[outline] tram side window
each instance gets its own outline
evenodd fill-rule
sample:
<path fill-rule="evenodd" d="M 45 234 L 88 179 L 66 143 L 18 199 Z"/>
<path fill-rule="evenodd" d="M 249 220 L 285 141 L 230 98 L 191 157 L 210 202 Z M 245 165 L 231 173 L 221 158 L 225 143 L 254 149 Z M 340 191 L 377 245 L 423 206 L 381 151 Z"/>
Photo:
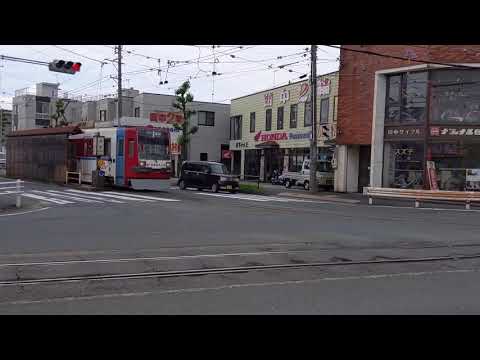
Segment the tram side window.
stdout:
<path fill-rule="evenodd" d="M 105 139 L 104 142 L 104 146 L 105 156 L 110 157 L 111 155 L 111 139 Z"/>
<path fill-rule="evenodd" d="M 130 140 L 129 143 L 129 149 L 128 154 L 129 158 L 133 158 L 134 156 L 134 147 L 135 143 L 134 140 Z"/>
<path fill-rule="evenodd" d="M 124 154 L 124 140 L 122 139 L 121 138 L 118 142 L 118 151 L 117 151 L 119 156 L 123 156 Z"/>

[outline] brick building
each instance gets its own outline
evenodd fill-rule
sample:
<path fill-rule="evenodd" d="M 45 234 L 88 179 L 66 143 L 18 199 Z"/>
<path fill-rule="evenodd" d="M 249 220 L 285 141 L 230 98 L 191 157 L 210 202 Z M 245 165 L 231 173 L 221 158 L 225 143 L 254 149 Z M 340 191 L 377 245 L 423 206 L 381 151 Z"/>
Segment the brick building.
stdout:
<path fill-rule="evenodd" d="M 399 185 L 399 176 L 403 184 L 407 183 L 414 187 L 427 187 L 426 170 L 427 162 L 433 162 L 437 167 L 439 188 L 463 189 L 467 187 L 466 171 L 480 167 L 480 142 L 477 150 L 475 134 L 480 134 L 480 113 L 477 109 L 480 103 L 480 70 L 474 69 L 480 66 L 480 45 L 343 45 L 340 53 L 339 94 L 336 159 L 338 165 L 335 176 L 335 190 L 342 192 L 356 192 L 369 185 L 390 187 Z M 351 50 L 379 53 L 388 56 L 380 56 Z M 457 64 L 457 67 L 448 67 L 437 63 Z M 456 178 L 456 185 L 447 185 L 452 178 Z M 445 130 L 446 125 L 454 131 Z"/>

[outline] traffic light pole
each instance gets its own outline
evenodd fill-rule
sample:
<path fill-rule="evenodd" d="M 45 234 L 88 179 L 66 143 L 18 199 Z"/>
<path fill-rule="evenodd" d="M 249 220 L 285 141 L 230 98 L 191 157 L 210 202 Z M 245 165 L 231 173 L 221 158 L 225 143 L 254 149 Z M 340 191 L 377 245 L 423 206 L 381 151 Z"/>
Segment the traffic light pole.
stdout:
<path fill-rule="evenodd" d="M 121 65 L 122 67 L 122 54 L 121 56 L 122 49 L 122 45 L 118 45 L 117 47 L 118 61 L 117 68 L 118 66 L 118 82 L 117 80 L 118 86 L 118 107 L 117 112 L 119 122 L 122 115 L 122 70 Z"/>
<path fill-rule="evenodd" d="M 309 184 L 310 192 L 314 192 L 314 193 L 318 191 L 318 187 L 316 175 L 317 169 L 317 157 L 318 159 L 317 150 L 317 115 L 317 83 L 316 64 L 317 46 L 312 44 L 311 49 L 311 105 L 312 127 L 312 134 L 310 148 L 310 177 Z"/>

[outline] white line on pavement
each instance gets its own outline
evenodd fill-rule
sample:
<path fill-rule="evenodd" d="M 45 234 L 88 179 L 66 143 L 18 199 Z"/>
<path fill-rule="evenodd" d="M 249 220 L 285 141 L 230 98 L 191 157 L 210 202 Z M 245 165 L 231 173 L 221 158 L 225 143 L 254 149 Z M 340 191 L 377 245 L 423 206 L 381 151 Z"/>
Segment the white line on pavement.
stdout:
<path fill-rule="evenodd" d="M 195 194 L 204 195 L 218 197 L 229 198 L 245 200 L 259 201 L 261 202 L 270 201 L 266 199 L 253 198 L 253 197 L 237 195 L 222 194 L 208 193 L 198 192 Z"/>
<path fill-rule="evenodd" d="M 17 212 L 9 214 L 6 214 L 0 215 L 0 217 L 13 216 L 17 215 L 21 215 L 30 213 L 37 212 L 45 210 L 50 209 L 50 207 L 45 207 L 43 208 L 37 209 L 29 211 L 21 212 Z"/>
<path fill-rule="evenodd" d="M 47 192 L 46 191 L 32 190 L 32 191 L 36 193 L 49 195 L 58 197 L 65 198 L 82 202 L 93 203 L 102 203 L 102 201 L 96 200 L 87 199 L 79 197 L 74 196 L 62 195 L 64 194 L 51 193 L 51 191 Z"/>
<path fill-rule="evenodd" d="M 195 194 L 220 197 L 246 200 L 265 202 L 271 201 L 282 202 L 297 202 L 320 203 L 325 203 L 327 202 L 317 201 L 304 200 L 290 199 L 282 198 L 270 196 L 258 195 L 240 194 L 236 195 L 230 194 L 223 194 L 207 193 L 199 192 Z"/>
<path fill-rule="evenodd" d="M 137 198 L 153 200 L 160 201 L 167 201 L 174 202 L 179 201 L 181 200 L 166 198 L 162 198 L 158 197 L 148 196 L 133 194 L 130 193 L 126 194 L 119 192 L 117 192 L 109 191 L 108 194 L 125 195 L 133 197 L 137 197 Z"/>
<path fill-rule="evenodd" d="M 87 199 L 98 200 L 102 202 L 116 203 L 120 203 L 124 204 L 126 202 L 118 200 L 117 200 L 101 197 L 96 196 L 79 194 L 80 195 L 76 195 L 79 196 L 82 198 Z M 63 192 L 53 190 L 49 190 L 47 191 L 53 193 L 58 194 L 66 194 L 65 191 Z"/>
<path fill-rule="evenodd" d="M 108 193 L 95 193 L 95 195 L 100 196 L 110 197 L 112 198 L 124 200 L 138 201 L 141 202 L 153 202 L 152 200 L 142 199 L 124 196 L 107 194 Z M 70 189 L 68 190 L 65 191 L 76 193 L 83 194 L 90 194 L 89 192 L 77 190 Z"/>
<path fill-rule="evenodd" d="M 68 204 L 72 204 L 75 203 L 70 201 L 57 199 L 44 197 L 45 196 L 36 195 L 28 193 L 22 193 L 21 195 L 25 197 L 27 197 L 39 200 L 46 201 L 54 203 L 63 205 Z"/>

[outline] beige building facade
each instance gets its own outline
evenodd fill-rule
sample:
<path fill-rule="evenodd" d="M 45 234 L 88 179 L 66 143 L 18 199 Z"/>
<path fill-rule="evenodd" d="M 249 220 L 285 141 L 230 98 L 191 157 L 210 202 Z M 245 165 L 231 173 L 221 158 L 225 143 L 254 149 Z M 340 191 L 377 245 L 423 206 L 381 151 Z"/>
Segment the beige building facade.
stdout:
<path fill-rule="evenodd" d="M 230 135 L 230 143 L 231 169 L 232 173 L 240 175 L 241 179 L 253 179 L 258 178 L 262 181 L 270 181 L 273 172 L 299 171 L 304 159 L 309 158 L 311 137 L 312 139 L 310 81 L 306 80 L 296 82 L 237 98 L 231 100 Z M 338 72 L 333 72 L 317 77 L 317 143 L 319 150 L 319 158 L 326 160 L 333 158 L 336 133 L 336 123 L 338 107 Z"/>

